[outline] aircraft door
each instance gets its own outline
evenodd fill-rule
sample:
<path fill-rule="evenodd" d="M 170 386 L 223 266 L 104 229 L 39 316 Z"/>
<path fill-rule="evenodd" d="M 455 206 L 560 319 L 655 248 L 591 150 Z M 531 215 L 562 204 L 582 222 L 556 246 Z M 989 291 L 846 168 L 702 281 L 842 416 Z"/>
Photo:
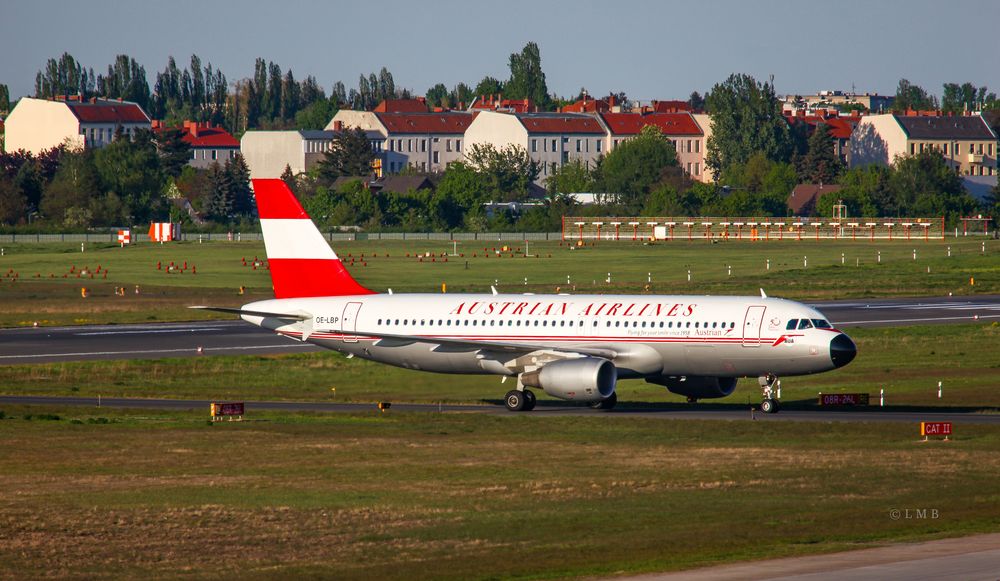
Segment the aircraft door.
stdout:
<path fill-rule="evenodd" d="M 760 347 L 760 331 L 762 324 L 763 316 L 766 306 L 751 306 L 747 309 L 743 326 L 743 338 L 742 345 L 745 347 Z"/>
<path fill-rule="evenodd" d="M 346 343 L 354 343 L 358 341 L 358 337 L 349 333 L 356 331 L 357 316 L 363 303 L 357 302 L 349 302 L 345 307 L 343 313 L 340 326 L 343 332 L 343 341 Z"/>

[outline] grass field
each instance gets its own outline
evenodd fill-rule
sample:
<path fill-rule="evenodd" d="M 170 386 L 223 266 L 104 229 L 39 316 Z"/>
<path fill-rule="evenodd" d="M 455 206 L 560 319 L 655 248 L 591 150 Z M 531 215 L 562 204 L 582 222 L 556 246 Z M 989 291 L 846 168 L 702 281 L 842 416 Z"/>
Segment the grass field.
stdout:
<path fill-rule="evenodd" d="M 547 578 L 680 569 L 713 563 L 841 550 L 887 541 L 925 539 L 995 530 L 1000 523 L 1000 427 L 960 426 L 955 441 L 918 444 L 914 425 L 667 421 L 607 416 L 546 419 L 525 415 L 501 417 L 426 414 L 310 415 L 259 414 L 254 422 L 207 425 L 202 414 L 8 408 L 0 429 L 0 577 L 284 578 L 298 576 L 346 579 L 448 579 Z M 891 509 L 926 509 L 926 518 L 892 520 Z"/>
<path fill-rule="evenodd" d="M 289 355 L 197 357 L 178 359 L 73 362 L 0 367 L 0 393 L 31 395 L 81 395 L 113 397 L 163 397 L 213 399 L 340 401 L 496 402 L 508 388 L 491 376 L 460 376 L 417 372 L 344 357 L 334 352 Z M 1000 409 L 1000 325 L 990 323 L 848 330 L 859 346 L 859 357 L 849 366 L 833 372 L 812 376 L 782 378 L 784 405 L 812 406 L 818 392 L 869 392 L 876 403 L 880 389 L 885 389 L 888 406 L 957 406 L 988 410 Z M 619 383 L 620 406 L 640 402 L 683 402 L 683 398 L 654 385 L 632 380 Z M 731 397 L 706 402 L 741 406 L 759 402 L 760 396 L 755 379 L 745 379 Z M 943 398 L 937 399 L 937 381 L 944 382 Z"/>
<path fill-rule="evenodd" d="M 444 282 L 449 292 L 488 292 L 490 284 L 505 292 L 609 292 L 677 294 L 756 294 L 761 286 L 771 295 L 801 300 L 858 297 L 999 293 L 1000 285 L 1000 243 L 988 240 L 983 254 L 982 239 L 961 239 L 947 242 L 729 242 L 716 244 L 680 241 L 645 246 L 629 242 L 605 243 L 572 250 L 558 243 L 530 243 L 531 258 L 524 258 L 524 243 L 513 243 L 513 251 L 499 255 L 492 250 L 508 243 L 466 242 L 458 246 L 463 257 L 440 256 L 452 252 L 451 243 L 436 241 L 363 241 L 335 243 L 335 247 L 359 281 L 377 291 L 439 292 Z M 84 253 L 74 244 L 11 245 L 0 259 L 1 326 L 127 322 L 187 320 L 217 315 L 192 312 L 184 307 L 194 304 L 236 305 L 270 296 L 270 279 L 266 269 L 243 265 L 266 255 L 261 243 L 189 243 L 121 247 L 90 245 Z M 166 274 L 170 263 L 190 267 L 179 274 Z M 417 260 L 416 254 L 435 253 L 434 259 Z M 115 296 L 114 287 L 126 287 L 125 296 Z M 86 285 L 91 297 L 81 298 L 80 291 Z M 246 287 L 246 295 L 238 296 L 240 286 Z M 84 267 L 89 274 L 76 277 Z"/>

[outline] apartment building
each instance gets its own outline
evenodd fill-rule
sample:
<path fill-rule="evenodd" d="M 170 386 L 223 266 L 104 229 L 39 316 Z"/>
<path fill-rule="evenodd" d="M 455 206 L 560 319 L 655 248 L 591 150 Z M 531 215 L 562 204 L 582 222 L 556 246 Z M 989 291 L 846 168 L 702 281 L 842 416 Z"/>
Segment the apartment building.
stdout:
<path fill-rule="evenodd" d="M 674 144 L 679 164 L 692 178 L 701 181 L 711 181 L 710 175 L 705 170 L 706 135 L 693 114 L 686 112 L 660 113 L 649 112 L 640 113 L 602 113 L 600 117 L 607 128 L 606 150 L 611 151 L 618 147 L 621 143 L 636 136 L 647 126 L 654 126 Z"/>
<path fill-rule="evenodd" d="M 251 178 L 279 178 L 287 166 L 291 168 L 293 174 L 308 172 L 324 159 L 326 153 L 329 149 L 337 132 L 321 130 L 292 130 L 290 131 L 249 131 L 244 134 L 240 143 L 240 150 L 248 165 L 251 173 Z M 366 131 L 372 150 L 380 157 L 385 138 L 378 132 Z M 372 171 L 378 171 L 376 166 Z"/>
<path fill-rule="evenodd" d="M 605 153 L 607 132 L 598 117 L 593 115 L 568 113 L 511 113 L 492 111 L 483 111 L 477 115 L 466 131 L 466 146 L 471 148 L 474 144 L 491 144 L 498 148 L 513 144 L 524 148 L 532 159 L 541 166 L 538 183 L 543 183 L 545 179 L 563 164 L 578 160 L 591 168 L 599 156 Z"/>
<path fill-rule="evenodd" d="M 938 114 L 930 115 L 909 112 L 905 114 L 887 114 L 862 117 L 851 135 L 851 167 L 873 164 L 890 165 L 896 156 L 917 154 L 929 150 L 938 151 L 955 171 L 962 176 L 997 176 L 997 134 L 980 115 L 947 116 Z"/>
<path fill-rule="evenodd" d="M 62 145 L 74 150 L 98 148 L 111 143 L 118 131 L 131 138 L 136 130 L 151 128 L 151 120 L 138 104 L 121 100 L 93 99 L 82 101 L 74 98 L 51 100 L 24 97 L 20 99 L 5 121 L 5 151 L 24 150 L 36 155 L 46 150 Z"/>
<path fill-rule="evenodd" d="M 215 126 L 210 122 L 200 122 L 185 120 L 180 128 L 182 132 L 182 138 L 191 148 L 191 157 L 187 165 L 201 169 L 206 169 L 216 162 L 224 164 L 226 160 L 234 158 L 240 150 L 240 142 L 222 127 Z M 151 122 L 153 131 L 157 133 L 166 129 L 166 125 L 161 121 L 155 120 Z"/>

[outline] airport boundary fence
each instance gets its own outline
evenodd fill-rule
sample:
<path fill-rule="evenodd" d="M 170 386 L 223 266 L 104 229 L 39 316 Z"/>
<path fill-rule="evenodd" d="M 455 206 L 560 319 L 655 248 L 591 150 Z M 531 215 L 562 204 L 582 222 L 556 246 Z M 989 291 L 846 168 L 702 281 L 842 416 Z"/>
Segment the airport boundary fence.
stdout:
<path fill-rule="evenodd" d="M 324 237 L 331 242 L 382 240 L 408 240 L 421 241 L 432 240 L 449 242 L 454 240 L 461 241 L 561 241 L 561 233 L 557 232 L 503 232 L 410 233 L 390 232 L 325 232 Z M 0 243 L 10 244 L 21 243 L 106 243 L 119 244 L 117 230 L 108 233 L 0 234 Z M 258 232 L 233 232 L 229 233 L 182 233 L 180 240 L 197 242 L 244 241 L 263 241 L 262 234 Z M 150 242 L 149 235 L 138 233 L 136 229 L 132 229 L 131 243 Z"/>

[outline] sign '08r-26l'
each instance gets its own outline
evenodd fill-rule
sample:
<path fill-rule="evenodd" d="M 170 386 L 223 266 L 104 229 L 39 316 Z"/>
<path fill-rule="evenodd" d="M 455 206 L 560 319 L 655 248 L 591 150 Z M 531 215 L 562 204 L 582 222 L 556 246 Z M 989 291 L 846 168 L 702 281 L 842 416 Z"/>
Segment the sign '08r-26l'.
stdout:
<path fill-rule="evenodd" d="M 300 340 L 365 359 L 416 370 L 461 374 L 492 374 L 517 379 L 516 387 L 505 394 L 505 405 L 512 411 L 531 410 L 536 400 L 531 388 L 540 388 L 553 397 L 584 402 L 597 409 L 611 409 L 617 401 L 615 390 L 618 379 L 639 378 L 695 400 L 730 396 L 740 377 L 758 377 L 763 392 L 762 411 L 778 410 L 771 392 L 777 377 L 818 373 L 844 366 L 854 359 L 857 347 L 847 335 L 833 328 L 819 311 L 797 302 L 766 297 L 704 296 L 549 295 L 486 294 L 378 294 L 360 285 L 349 273 L 282 180 L 257 178 L 253 183 L 276 298 L 247 304 L 240 308 L 200 307 L 238 314 L 245 321 Z"/>

